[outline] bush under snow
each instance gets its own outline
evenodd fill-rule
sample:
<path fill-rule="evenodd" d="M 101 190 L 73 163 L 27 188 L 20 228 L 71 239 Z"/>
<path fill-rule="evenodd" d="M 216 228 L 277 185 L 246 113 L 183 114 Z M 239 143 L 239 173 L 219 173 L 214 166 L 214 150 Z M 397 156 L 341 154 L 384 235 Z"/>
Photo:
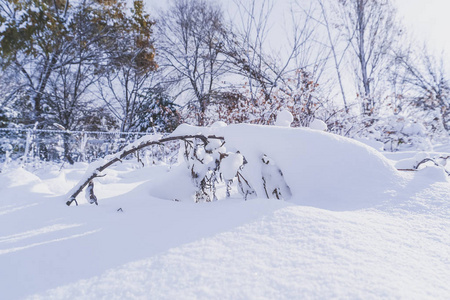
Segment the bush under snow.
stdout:
<path fill-rule="evenodd" d="M 266 197 L 263 177 L 268 170 L 264 169 L 263 157 L 267 155 L 274 163 L 273 170 L 280 170 L 283 175 L 283 181 L 289 188 L 295 202 L 320 207 L 361 207 L 380 200 L 387 190 L 400 186 L 402 182 L 402 177 L 399 173 L 384 156 L 374 149 L 354 140 L 328 133 L 306 128 L 296 128 L 243 124 L 218 127 L 199 127 L 187 125 L 181 125 L 171 135 L 176 136 L 199 134 L 222 136 L 226 139 L 224 146 L 229 153 L 239 153 L 247 163 L 240 172 L 256 192 L 258 197 Z M 188 170 L 181 165 L 182 170 L 166 174 L 164 181 L 168 183 L 172 182 L 182 186 L 188 186 L 191 180 Z M 220 170 L 226 173 L 225 179 L 229 179 L 235 173 L 241 157 L 234 154 L 224 160 L 225 164 Z M 164 194 L 164 198 L 172 199 L 181 197 L 176 190 L 162 192 L 163 182 L 159 181 L 150 187 L 150 193 L 156 196 Z M 355 197 L 349 198 L 349 193 Z M 282 186 L 283 182 L 277 185 Z"/>

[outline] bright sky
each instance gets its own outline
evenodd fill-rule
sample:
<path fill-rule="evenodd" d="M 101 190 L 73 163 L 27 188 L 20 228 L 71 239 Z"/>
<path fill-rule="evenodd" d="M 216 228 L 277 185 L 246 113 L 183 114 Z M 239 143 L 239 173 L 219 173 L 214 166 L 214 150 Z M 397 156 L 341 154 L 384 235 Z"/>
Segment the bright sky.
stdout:
<path fill-rule="evenodd" d="M 450 57 L 450 0 L 392 0 L 398 4 L 398 15 L 403 21 L 407 31 L 414 34 L 417 38 L 419 42 L 425 41 L 438 52 L 445 49 Z M 150 7 L 163 7 L 166 5 L 165 1 L 153 0 L 145 0 Z M 290 0 L 275 0 L 277 7 L 281 3 L 288 2 Z M 232 0 L 220 0 L 216 2 L 223 2 L 224 4 Z"/>
<path fill-rule="evenodd" d="M 418 42 L 425 41 L 430 49 L 434 49 L 438 53 L 445 50 L 446 56 L 450 56 L 450 0 L 396 0 L 398 7 L 398 15 L 402 18 L 407 31 L 415 35 Z"/>
<path fill-rule="evenodd" d="M 450 0 L 391 0 L 398 6 L 398 16 L 403 22 L 407 33 L 413 37 L 417 43 L 421 44 L 425 42 L 430 50 L 437 56 L 444 52 L 444 60 L 447 61 L 447 68 L 450 69 Z M 161 8 L 167 6 L 167 1 L 155 0 L 145 0 L 150 7 L 156 7 Z M 274 10 L 278 12 L 283 9 L 283 5 L 295 0 L 274 0 L 275 4 Z M 214 0 L 218 2 L 225 4 L 233 0 Z M 309 0 L 296 0 L 300 3 L 305 3 Z"/>

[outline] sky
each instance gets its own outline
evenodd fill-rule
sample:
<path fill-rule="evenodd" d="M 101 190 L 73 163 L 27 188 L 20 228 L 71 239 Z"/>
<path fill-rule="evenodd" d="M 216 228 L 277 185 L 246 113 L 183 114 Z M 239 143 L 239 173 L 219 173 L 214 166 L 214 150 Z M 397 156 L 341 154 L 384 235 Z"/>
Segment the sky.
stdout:
<path fill-rule="evenodd" d="M 425 42 L 429 48 L 440 54 L 443 50 L 445 55 L 450 57 L 450 18 L 449 14 L 450 10 L 450 0 L 396 0 L 398 8 L 398 16 L 402 19 L 407 31 L 408 32 L 416 37 L 418 42 Z"/>
<path fill-rule="evenodd" d="M 398 16 L 403 23 L 408 33 L 419 43 L 425 42 L 432 51 L 436 54 L 447 53 L 450 62 L 450 0 L 392 0 L 398 6 Z M 162 8 L 166 6 L 168 1 L 152 0 L 145 0 L 150 8 Z M 274 0 L 276 9 L 285 6 L 292 0 Z M 213 0 L 225 4 L 232 0 Z M 301 2 L 309 0 L 297 0 Z"/>
<path fill-rule="evenodd" d="M 442 58 L 446 71 L 450 75 L 450 0 L 391 0 L 393 4 L 397 9 L 397 15 L 398 19 L 404 27 L 406 35 L 420 48 L 425 44 L 428 51 L 436 57 L 438 62 Z M 273 55 L 282 57 L 287 54 L 283 49 L 289 50 L 279 46 L 288 44 L 286 39 L 291 36 L 286 33 L 286 29 L 290 29 L 290 3 L 296 3 L 302 5 L 306 10 L 312 0 L 267 0 L 274 3 L 273 9 L 269 23 L 270 28 L 266 45 L 271 49 Z M 170 1 L 152 0 L 145 0 L 150 10 L 157 11 L 168 7 Z M 206 0 L 221 4 L 226 9 L 234 6 L 232 1 L 238 1 L 249 2 L 252 0 Z M 225 12 L 226 17 L 233 19 L 234 26 L 239 26 L 240 22 L 238 14 L 231 9 Z M 354 94 L 354 86 L 350 84 L 344 88 L 348 93 Z M 311 52 L 311 61 L 315 61 L 315 52 Z M 264 0 L 256 0 L 258 4 Z M 340 93 L 336 96 L 340 98 Z"/>

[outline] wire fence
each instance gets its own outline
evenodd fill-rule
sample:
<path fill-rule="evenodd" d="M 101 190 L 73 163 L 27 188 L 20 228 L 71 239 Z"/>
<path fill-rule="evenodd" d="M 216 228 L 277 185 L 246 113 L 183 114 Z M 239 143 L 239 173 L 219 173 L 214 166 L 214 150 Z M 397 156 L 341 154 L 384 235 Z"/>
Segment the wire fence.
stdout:
<path fill-rule="evenodd" d="M 49 130 L 39 129 L 0 128 L 0 162 L 3 167 L 12 162 L 18 162 L 23 165 L 37 164 L 44 162 L 54 162 L 58 163 L 65 162 L 72 164 L 76 162 L 91 162 L 117 152 L 127 145 L 142 137 L 152 133 L 132 132 L 117 132 L 83 131 Z M 178 143 L 171 143 L 166 145 L 150 147 L 148 149 L 144 149 L 138 154 L 143 162 L 152 163 L 160 162 L 173 163 L 176 159 L 176 155 L 179 147 Z"/>

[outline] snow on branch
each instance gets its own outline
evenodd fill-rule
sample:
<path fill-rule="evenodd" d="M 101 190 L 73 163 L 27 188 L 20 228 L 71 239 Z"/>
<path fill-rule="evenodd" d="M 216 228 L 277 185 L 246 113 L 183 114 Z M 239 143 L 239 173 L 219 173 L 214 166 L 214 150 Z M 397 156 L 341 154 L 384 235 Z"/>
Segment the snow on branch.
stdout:
<path fill-rule="evenodd" d="M 167 142 L 178 140 L 198 139 L 202 141 L 204 145 L 208 144 L 210 139 L 221 140 L 225 138 L 212 135 L 207 136 L 199 134 L 197 135 L 191 135 L 173 136 L 157 139 L 153 136 L 145 136 L 124 148 L 123 150 L 101 161 L 99 161 L 91 165 L 85 175 L 80 181 L 69 193 L 69 199 L 66 203 L 69 207 L 74 202 L 78 205 L 76 198 L 79 194 L 94 178 L 102 176 L 100 173 L 117 162 L 121 162 L 125 157 L 142 149 L 154 145 L 160 145 Z"/>
<path fill-rule="evenodd" d="M 244 156 L 234 148 L 232 152 L 227 151 L 224 137 L 213 135 L 207 135 L 199 133 L 193 134 L 184 133 L 163 138 L 159 136 L 147 136 L 129 145 L 119 152 L 100 161 L 93 163 L 79 182 L 68 194 L 69 201 L 65 202 L 69 206 L 74 202 L 78 205 L 76 198 L 86 187 L 86 198 L 89 203 L 98 205 L 97 198 L 94 193 L 94 178 L 104 176 L 103 171 L 117 162 L 121 162 L 125 157 L 146 147 L 172 141 L 182 141 L 184 145 L 181 150 L 192 181 L 196 188 L 195 197 L 195 202 L 210 202 L 218 200 L 216 193 L 218 184 L 226 183 L 226 198 L 231 197 L 231 190 L 234 181 L 238 191 L 246 200 L 250 197 L 257 197 L 256 190 L 252 187 L 263 187 L 266 198 L 283 199 L 290 200 L 292 193 L 284 178 L 283 173 L 273 160 L 266 155 L 254 161 L 249 169 L 260 174 L 253 177 L 254 182 L 249 182 L 244 176 L 244 169 L 248 162 Z"/>
<path fill-rule="evenodd" d="M 415 157 L 411 159 L 407 159 L 400 161 L 396 164 L 397 170 L 402 171 L 418 171 L 420 166 L 421 166 L 427 163 L 432 163 L 435 165 L 434 166 L 442 168 L 445 172 L 446 174 L 450 176 L 450 172 L 445 169 L 446 164 L 447 166 L 447 161 L 450 157 L 450 156 L 441 156 L 431 157 L 425 156 L 424 158 L 422 154 L 419 154 Z"/>

